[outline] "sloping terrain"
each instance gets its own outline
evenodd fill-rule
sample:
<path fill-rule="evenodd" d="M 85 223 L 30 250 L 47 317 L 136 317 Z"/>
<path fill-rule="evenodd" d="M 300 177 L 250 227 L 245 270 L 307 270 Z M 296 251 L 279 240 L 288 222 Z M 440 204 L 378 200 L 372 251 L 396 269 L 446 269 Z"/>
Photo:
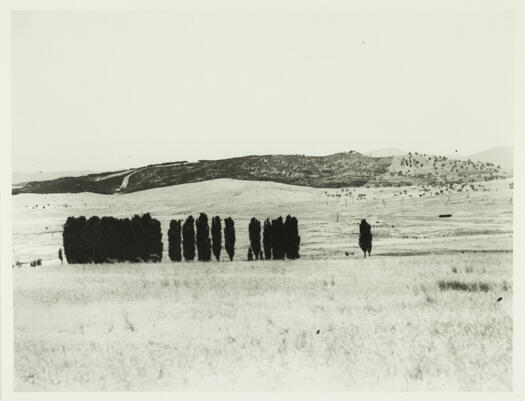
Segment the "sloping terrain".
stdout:
<path fill-rule="evenodd" d="M 95 174 L 91 174 L 78 177 L 64 177 L 52 180 L 40 181 L 33 181 L 13 188 L 12 194 L 23 193 L 72 193 L 89 192 L 105 194 L 110 194 L 118 191 L 123 179 L 129 172 L 129 169 L 121 172 L 110 172 Z"/>
<path fill-rule="evenodd" d="M 12 181 L 13 185 L 21 184 L 33 181 L 38 181 L 51 180 L 63 177 L 82 176 L 97 173 L 96 171 L 88 170 L 80 170 L 76 171 L 59 171 L 45 172 L 41 171 L 37 172 L 20 172 L 12 171 Z"/>
<path fill-rule="evenodd" d="M 400 156 L 405 155 L 409 152 L 396 148 L 383 148 L 379 149 L 377 149 L 364 153 L 368 156 L 375 157 L 379 157 Z"/>
<path fill-rule="evenodd" d="M 248 225 L 252 216 L 261 220 L 292 214 L 298 218 L 301 238 L 300 257 L 313 258 L 342 257 L 347 250 L 362 257 L 357 241 L 360 220 L 365 217 L 372 225 L 374 236 L 373 256 L 383 253 L 430 252 L 469 250 L 512 250 L 512 180 L 500 180 L 433 188 L 425 186 L 370 188 L 339 188 L 325 189 L 293 186 L 270 182 L 221 179 L 160 188 L 125 194 L 103 195 L 90 193 L 70 194 L 23 194 L 13 197 L 13 261 L 28 262 L 35 259 L 57 260 L 57 251 L 62 245 L 62 227 L 68 216 L 112 216 L 123 218 L 147 212 L 160 221 L 162 225 L 165 259 L 168 251 L 167 234 L 171 219 L 185 219 L 188 215 L 198 216 L 201 211 L 207 213 L 209 218 L 217 215 L 224 219 L 228 216 L 234 218 L 237 235 L 236 255 L 245 260 L 249 245 Z M 437 216 L 446 213 L 453 214 L 450 218 L 442 219 Z"/>
<path fill-rule="evenodd" d="M 225 178 L 241 180 L 270 181 L 287 184 L 323 188 L 358 187 L 366 185 L 375 186 L 396 186 L 400 185 L 458 183 L 506 178 L 511 174 L 490 163 L 455 160 L 444 157 L 413 153 L 404 156 L 370 157 L 354 151 L 325 156 L 279 155 L 248 156 L 218 160 L 201 160 L 197 162 L 178 162 L 150 165 L 135 169 L 95 174 L 78 177 L 67 177 L 46 181 L 30 182 L 13 188 L 12 193 L 70 193 L 89 192 L 105 194 L 134 192 L 154 188 Z"/>
<path fill-rule="evenodd" d="M 505 169 L 513 169 L 513 157 L 514 151 L 513 147 L 507 146 L 501 146 L 488 149 L 484 151 L 471 155 L 470 159 L 483 162 L 490 162 L 500 166 Z"/>
<path fill-rule="evenodd" d="M 510 173 L 494 163 L 488 162 L 474 161 L 470 159 L 464 160 L 454 159 L 443 156 L 425 154 L 409 152 L 407 155 L 393 157 L 392 162 L 387 172 L 377 177 L 367 184 L 374 186 L 415 185 L 444 185 L 461 184 L 482 181 L 489 181 L 509 177 Z"/>
<path fill-rule="evenodd" d="M 82 194 L 22 194 L 12 198 L 12 263 L 23 262 L 12 267 L 14 308 L 14 386 L 17 391 L 154 391 L 211 390 L 224 391 L 261 390 L 407 390 L 508 391 L 512 389 L 512 318 L 513 180 L 495 180 L 430 190 L 426 186 L 371 188 L 309 188 L 269 182 L 221 179 L 116 195 Z M 130 217 L 147 211 L 162 223 L 164 250 L 163 263 L 61 265 L 56 253 L 62 246 L 62 226 L 69 215 Z M 199 214 L 234 218 L 236 231 L 235 258 L 231 263 L 223 249 L 219 262 L 169 262 L 167 232 L 171 220 Z M 252 217 L 263 219 L 289 213 L 299 218 L 300 260 L 246 262 L 249 243 L 248 223 Z M 359 223 L 363 217 L 373 226 L 373 257 L 364 259 L 358 245 Z M 41 258 L 43 266 L 31 267 L 27 262 Z"/>

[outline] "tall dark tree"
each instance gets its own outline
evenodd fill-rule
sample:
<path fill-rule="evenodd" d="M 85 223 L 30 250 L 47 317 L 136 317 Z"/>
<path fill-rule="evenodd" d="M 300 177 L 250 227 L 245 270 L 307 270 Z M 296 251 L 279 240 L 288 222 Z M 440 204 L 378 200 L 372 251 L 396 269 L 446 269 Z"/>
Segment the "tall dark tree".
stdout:
<path fill-rule="evenodd" d="M 298 222 L 297 218 L 289 215 L 286 218 L 284 225 L 285 237 L 285 251 L 287 259 L 299 259 L 299 251 L 300 237 L 298 233 Z"/>
<path fill-rule="evenodd" d="M 251 248 L 256 259 L 259 259 L 261 248 L 261 226 L 260 221 L 254 217 L 250 220 L 249 227 L 249 237 Z"/>
<path fill-rule="evenodd" d="M 198 261 L 211 261 L 211 242 L 209 234 L 209 229 L 208 218 L 205 213 L 200 213 L 200 215 L 196 221 L 196 241 L 198 257 Z"/>
<path fill-rule="evenodd" d="M 120 255 L 119 260 L 124 261 L 130 261 L 134 262 L 138 261 L 135 252 L 136 252 L 134 248 L 132 243 L 133 239 L 133 233 L 131 220 L 128 218 L 118 220 L 120 228 L 119 233 L 120 251 Z"/>
<path fill-rule="evenodd" d="M 234 256 L 235 252 L 235 244 L 236 240 L 234 223 L 233 218 L 229 217 L 224 220 L 225 225 L 224 230 L 225 248 L 231 261 L 233 261 Z"/>
<path fill-rule="evenodd" d="M 359 245 L 364 253 L 364 258 L 366 258 L 366 251 L 370 255 L 372 248 L 372 240 L 371 225 L 364 219 L 362 219 L 360 225 Z"/>
<path fill-rule="evenodd" d="M 86 244 L 85 234 L 86 218 L 83 216 L 79 217 L 68 217 L 63 227 L 63 246 L 66 259 L 69 264 L 85 263 L 89 262 L 88 250 Z"/>
<path fill-rule="evenodd" d="M 134 215 L 131 221 L 130 246 L 133 250 L 132 256 L 135 261 L 143 261 L 145 256 L 145 252 L 143 240 L 145 232 L 140 215 Z"/>
<path fill-rule="evenodd" d="M 170 260 L 178 262 L 182 261 L 181 248 L 181 220 L 170 220 L 170 227 L 168 233 L 169 249 L 168 249 Z"/>
<path fill-rule="evenodd" d="M 212 247 L 213 253 L 217 261 L 221 260 L 220 259 L 220 255 L 222 246 L 222 238 L 221 221 L 219 215 L 212 218 L 211 234 L 212 238 Z"/>
<path fill-rule="evenodd" d="M 161 226 L 159 221 L 155 219 L 152 219 L 149 213 L 145 213 L 141 218 L 145 233 L 144 241 L 145 243 L 145 256 L 144 260 L 152 261 L 156 262 L 162 259 L 163 250 L 162 235 Z"/>
<path fill-rule="evenodd" d="M 271 221 L 268 217 L 264 222 L 263 231 L 263 240 L 264 256 L 265 260 L 270 260 L 272 256 L 272 230 Z"/>
<path fill-rule="evenodd" d="M 194 220 L 193 216 L 189 216 L 185 221 L 183 225 L 182 231 L 183 243 L 183 255 L 185 260 L 188 261 L 194 260 L 195 256 L 195 235 Z"/>
<path fill-rule="evenodd" d="M 92 216 L 87 220 L 85 237 L 86 241 L 86 245 L 89 256 L 90 262 L 99 263 L 103 263 L 104 260 L 101 254 L 100 233 L 100 218 L 97 216 Z"/>
<path fill-rule="evenodd" d="M 114 217 L 104 216 L 100 219 L 99 226 L 99 234 L 96 242 L 100 244 L 100 257 L 103 263 L 111 262 L 116 260 L 115 243 L 115 239 L 117 235 L 115 232 L 115 226 Z"/>
<path fill-rule="evenodd" d="M 277 219 L 273 219 L 271 227 L 272 227 L 271 234 L 272 232 L 272 255 L 273 259 L 281 260 L 285 258 L 285 237 L 284 226 L 282 217 L 278 217 Z"/>

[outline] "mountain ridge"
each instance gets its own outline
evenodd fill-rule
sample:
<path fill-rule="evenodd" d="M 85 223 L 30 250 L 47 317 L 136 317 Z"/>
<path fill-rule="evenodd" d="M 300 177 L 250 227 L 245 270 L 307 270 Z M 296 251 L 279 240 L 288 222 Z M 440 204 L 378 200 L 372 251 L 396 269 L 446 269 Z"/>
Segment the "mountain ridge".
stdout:
<path fill-rule="evenodd" d="M 313 187 L 328 188 L 370 186 L 399 186 L 403 185 L 481 181 L 509 177 L 508 173 L 492 163 L 455 160 L 446 157 L 409 152 L 399 156 L 377 157 L 368 156 L 355 151 L 349 151 L 323 156 L 287 155 L 253 155 L 214 160 L 200 160 L 196 162 L 179 161 L 155 164 L 124 170 L 91 174 L 75 177 L 63 177 L 51 180 L 30 182 L 14 187 L 11 193 L 65 193 L 93 192 L 104 194 L 127 193 L 166 186 L 224 178 L 259 181 L 272 181 L 287 184 Z"/>
<path fill-rule="evenodd" d="M 499 165 L 503 168 L 511 170 L 513 169 L 513 160 L 514 148 L 511 146 L 500 146 L 496 147 L 493 147 L 480 152 L 475 153 L 469 156 L 470 159 L 485 162 L 491 162 L 495 164 Z"/>

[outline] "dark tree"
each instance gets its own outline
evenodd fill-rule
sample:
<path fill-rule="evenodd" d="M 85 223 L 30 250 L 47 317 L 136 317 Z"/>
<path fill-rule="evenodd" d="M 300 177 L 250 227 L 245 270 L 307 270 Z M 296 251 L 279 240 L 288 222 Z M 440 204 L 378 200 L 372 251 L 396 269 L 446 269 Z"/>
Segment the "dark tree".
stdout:
<path fill-rule="evenodd" d="M 135 215 L 131 220 L 130 246 L 133 250 L 132 255 L 132 259 L 137 262 L 144 261 L 145 253 L 146 253 L 142 239 L 145 235 L 145 231 L 143 226 L 141 217 L 139 215 Z"/>
<path fill-rule="evenodd" d="M 299 251 L 300 237 L 298 234 L 298 222 L 297 218 L 289 215 L 286 218 L 284 225 L 285 237 L 285 251 L 287 259 L 299 259 Z"/>
<path fill-rule="evenodd" d="M 268 217 L 264 222 L 263 231 L 263 240 L 264 256 L 265 260 L 270 260 L 272 256 L 272 228 L 271 221 Z"/>
<path fill-rule="evenodd" d="M 99 234 L 97 237 L 97 243 L 100 244 L 100 253 L 101 263 L 105 263 L 109 262 L 116 261 L 115 240 L 117 234 L 115 231 L 116 226 L 115 223 L 115 218 L 107 216 L 103 216 L 100 220 L 98 226 Z"/>
<path fill-rule="evenodd" d="M 181 220 L 170 220 L 170 227 L 168 231 L 169 250 L 169 256 L 172 261 L 180 262 L 182 258 L 181 251 Z"/>
<path fill-rule="evenodd" d="M 146 257 L 144 260 L 157 262 L 162 260 L 163 249 L 162 236 L 161 226 L 159 221 L 155 219 L 152 219 L 149 213 L 147 213 L 142 216 L 142 218 L 145 234 L 146 250 L 145 248 Z"/>
<path fill-rule="evenodd" d="M 281 260 L 285 258 L 285 237 L 284 226 L 282 217 L 278 217 L 277 219 L 273 219 L 271 227 L 272 227 L 271 234 L 272 232 L 272 255 L 273 259 Z"/>
<path fill-rule="evenodd" d="M 224 220 L 225 225 L 224 230 L 225 248 L 231 261 L 233 261 L 235 250 L 235 244 L 236 240 L 234 222 L 232 218 L 229 217 Z"/>
<path fill-rule="evenodd" d="M 82 216 L 80 217 L 69 217 L 63 227 L 63 246 L 66 259 L 69 264 L 88 263 L 89 259 L 88 250 L 86 246 L 85 232 L 86 222 L 86 218 Z"/>
<path fill-rule="evenodd" d="M 366 258 L 366 254 L 368 251 L 369 256 L 372 249 L 372 237 L 371 228 L 370 224 L 367 223 L 366 219 L 362 219 L 360 225 L 359 245 L 362 250 L 364 253 L 364 258 Z"/>
<path fill-rule="evenodd" d="M 211 234 L 212 238 L 212 247 L 213 253 L 217 261 L 221 260 L 220 259 L 220 255 L 222 246 L 222 238 L 221 221 L 219 215 L 212 218 Z"/>
<path fill-rule="evenodd" d="M 63 259 L 62 248 L 59 248 L 58 254 L 58 258 L 60 259 L 62 266 L 63 264 Z"/>
<path fill-rule="evenodd" d="M 209 229 L 208 218 L 205 213 L 200 213 L 200 215 L 196 221 L 196 241 L 198 256 L 198 261 L 211 261 L 211 242 L 209 234 Z"/>
<path fill-rule="evenodd" d="M 251 247 L 249 247 L 247 256 L 248 260 L 249 261 L 253 261 L 253 252 Z"/>
<path fill-rule="evenodd" d="M 194 220 L 193 216 L 189 216 L 185 221 L 183 225 L 182 231 L 183 241 L 183 255 L 185 260 L 188 261 L 194 260 L 195 256 L 195 237 Z"/>
<path fill-rule="evenodd" d="M 135 254 L 135 250 L 132 243 L 133 236 L 132 225 L 131 220 L 128 218 L 118 220 L 119 228 L 119 241 L 120 245 L 119 254 L 119 260 L 123 261 L 127 261 L 136 262 L 137 258 Z"/>
<path fill-rule="evenodd" d="M 98 263 L 102 263 L 105 261 L 100 254 L 102 250 L 100 242 L 100 218 L 97 216 L 92 216 L 87 220 L 86 227 L 86 232 L 85 236 L 86 240 L 86 245 L 89 256 L 90 262 Z"/>
<path fill-rule="evenodd" d="M 249 226 L 249 237 L 251 248 L 256 259 L 259 259 L 261 248 L 261 226 L 260 221 L 253 217 L 250 221 Z"/>

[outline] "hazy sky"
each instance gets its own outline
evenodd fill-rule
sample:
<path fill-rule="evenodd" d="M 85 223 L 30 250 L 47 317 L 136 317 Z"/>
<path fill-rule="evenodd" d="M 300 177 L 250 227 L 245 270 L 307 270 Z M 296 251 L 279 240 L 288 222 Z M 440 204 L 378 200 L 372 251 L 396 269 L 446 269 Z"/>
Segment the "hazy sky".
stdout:
<path fill-rule="evenodd" d="M 167 161 L 210 159 L 250 154 L 295 153 L 320 155 L 353 149 L 363 151 L 387 147 L 446 154 L 456 151 L 467 155 L 493 146 L 513 144 L 513 16 L 509 11 L 403 10 L 368 11 L 312 8 L 298 9 L 145 12 L 141 11 L 15 12 L 12 21 L 13 123 L 13 171 L 107 170 Z"/>

